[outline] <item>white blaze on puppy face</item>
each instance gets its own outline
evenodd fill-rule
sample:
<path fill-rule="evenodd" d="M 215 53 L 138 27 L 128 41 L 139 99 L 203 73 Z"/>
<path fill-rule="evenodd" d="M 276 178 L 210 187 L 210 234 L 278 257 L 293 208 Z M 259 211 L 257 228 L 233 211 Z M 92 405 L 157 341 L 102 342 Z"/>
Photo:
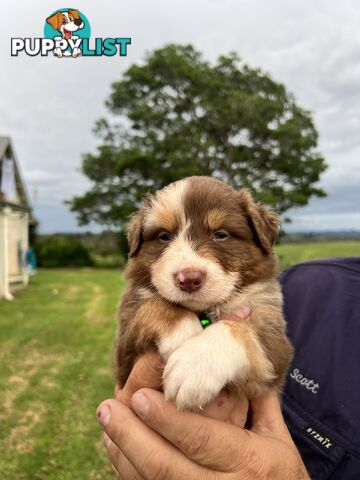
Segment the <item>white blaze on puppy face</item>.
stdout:
<path fill-rule="evenodd" d="M 151 207 L 144 220 L 144 228 L 151 228 L 155 226 L 160 226 L 165 230 L 170 232 L 177 227 L 184 228 L 186 223 L 185 210 L 184 212 L 183 202 L 189 183 L 186 179 L 171 184 L 162 190 L 157 192 L 156 196 L 151 201 Z"/>
<path fill-rule="evenodd" d="M 151 266 L 152 280 L 154 285 L 162 296 L 173 302 L 179 303 L 185 307 L 197 309 L 205 309 L 224 301 L 228 298 L 233 291 L 237 276 L 235 273 L 225 272 L 222 268 L 216 261 L 205 258 L 195 252 L 190 241 L 186 237 L 186 227 L 169 245 L 156 262 Z M 200 289 L 190 294 L 179 289 L 176 283 L 176 275 L 180 270 L 188 269 L 199 270 L 205 274 L 205 280 Z"/>
<path fill-rule="evenodd" d="M 187 236 L 188 231 L 191 224 L 191 218 L 187 218 L 184 209 L 184 199 L 189 185 L 187 180 L 174 183 L 158 193 L 156 198 L 152 202 L 152 206 L 145 219 L 145 228 L 151 228 L 158 226 L 171 233 L 175 231 L 174 237 L 158 259 L 153 264 L 151 268 L 152 282 L 162 296 L 170 301 L 178 303 L 185 307 L 197 310 L 206 309 L 226 300 L 233 291 L 238 275 L 234 272 L 226 272 L 217 261 L 209 256 L 205 258 L 196 252 L 191 241 Z M 183 269 L 198 270 L 205 274 L 205 280 L 200 289 L 192 293 L 183 292 L 176 284 L 176 274 Z"/>

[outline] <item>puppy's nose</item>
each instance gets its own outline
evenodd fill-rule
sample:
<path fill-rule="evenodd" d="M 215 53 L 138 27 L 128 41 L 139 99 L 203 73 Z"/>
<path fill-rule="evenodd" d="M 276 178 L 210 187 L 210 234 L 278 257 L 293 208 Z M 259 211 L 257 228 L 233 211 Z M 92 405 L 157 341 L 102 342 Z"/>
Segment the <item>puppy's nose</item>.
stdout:
<path fill-rule="evenodd" d="M 204 282 L 205 278 L 205 273 L 199 270 L 184 269 L 179 271 L 176 275 L 176 283 L 179 288 L 183 291 L 190 293 L 199 290 Z"/>
<path fill-rule="evenodd" d="M 74 21 L 75 25 L 80 26 L 82 24 L 82 20 L 79 18 L 80 19 L 75 19 Z"/>

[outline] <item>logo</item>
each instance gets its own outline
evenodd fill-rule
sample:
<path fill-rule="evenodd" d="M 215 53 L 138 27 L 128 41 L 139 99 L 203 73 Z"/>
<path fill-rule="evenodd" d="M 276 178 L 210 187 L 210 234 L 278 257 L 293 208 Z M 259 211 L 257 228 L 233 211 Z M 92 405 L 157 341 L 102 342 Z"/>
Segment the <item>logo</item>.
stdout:
<path fill-rule="evenodd" d="M 90 24 L 86 16 L 78 10 L 73 8 L 63 8 L 55 11 L 46 18 L 44 26 L 44 38 L 11 38 L 11 56 L 17 56 L 21 53 L 31 56 L 47 56 L 51 54 L 59 58 L 66 57 L 75 58 L 81 56 L 87 57 L 106 56 L 126 56 L 128 47 L 131 43 L 131 38 L 125 37 L 96 38 L 92 44 L 90 40 L 91 31 Z"/>
<path fill-rule="evenodd" d="M 322 434 L 317 430 L 311 426 L 306 426 L 303 430 L 305 434 L 319 446 L 323 449 L 327 451 L 328 451 L 335 447 L 336 446 L 334 442 L 328 437 Z"/>
<path fill-rule="evenodd" d="M 290 374 L 290 378 L 294 379 L 296 382 L 303 386 L 314 394 L 317 394 L 320 387 L 318 383 L 311 379 L 309 379 L 303 376 L 300 372 L 300 370 L 295 368 Z"/>

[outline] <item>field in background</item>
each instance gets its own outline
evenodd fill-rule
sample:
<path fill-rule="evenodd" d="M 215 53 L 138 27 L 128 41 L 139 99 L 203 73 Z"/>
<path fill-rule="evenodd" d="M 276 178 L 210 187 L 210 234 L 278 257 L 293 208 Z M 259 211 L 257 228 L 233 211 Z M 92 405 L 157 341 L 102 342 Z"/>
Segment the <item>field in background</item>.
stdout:
<path fill-rule="evenodd" d="M 0 406 L 0 473 L 0 480 L 84 480 L 114 478 L 108 464 L 95 414 L 96 406 L 104 399 L 113 395 L 113 384 L 111 373 L 111 361 L 116 322 L 115 312 L 120 290 L 123 286 L 121 274 L 114 270 L 44 270 L 39 272 L 26 290 L 19 292 L 14 302 L 0 302 Z"/>
<path fill-rule="evenodd" d="M 342 256 L 360 256 L 360 241 L 352 240 L 335 241 L 293 243 L 287 243 L 281 244 L 276 247 L 276 251 L 280 259 L 281 264 L 285 267 L 297 263 L 313 259 Z"/>
<path fill-rule="evenodd" d="M 124 285 L 119 271 L 97 269 L 55 270 L 40 270 L 27 289 L 18 293 L 14 302 L 0 302 L 0 403 L 1 407 L 0 418 L 0 480 L 84 480 L 113 478 L 101 439 L 101 434 L 95 418 L 95 409 L 100 401 L 112 395 L 111 361 L 116 323 L 115 312 L 119 294 Z M 360 255 L 360 242 L 351 241 L 318 243 L 296 243 L 280 245 L 276 249 L 284 266 L 314 258 L 347 255 Z"/>

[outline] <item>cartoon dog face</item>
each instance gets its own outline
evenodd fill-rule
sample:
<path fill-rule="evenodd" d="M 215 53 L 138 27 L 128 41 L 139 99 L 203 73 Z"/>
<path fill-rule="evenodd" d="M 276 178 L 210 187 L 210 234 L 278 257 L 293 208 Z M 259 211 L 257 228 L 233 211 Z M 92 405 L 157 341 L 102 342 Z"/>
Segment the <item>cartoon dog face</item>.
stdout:
<path fill-rule="evenodd" d="M 78 10 L 69 9 L 67 12 L 58 12 L 51 16 L 46 19 L 47 23 L 49 23 L 54 29 L 59 31 L 65 39 L 71 38 L 72 34 L 78 30 L 84 28 L 84 23 L 80 17 Z"/>

